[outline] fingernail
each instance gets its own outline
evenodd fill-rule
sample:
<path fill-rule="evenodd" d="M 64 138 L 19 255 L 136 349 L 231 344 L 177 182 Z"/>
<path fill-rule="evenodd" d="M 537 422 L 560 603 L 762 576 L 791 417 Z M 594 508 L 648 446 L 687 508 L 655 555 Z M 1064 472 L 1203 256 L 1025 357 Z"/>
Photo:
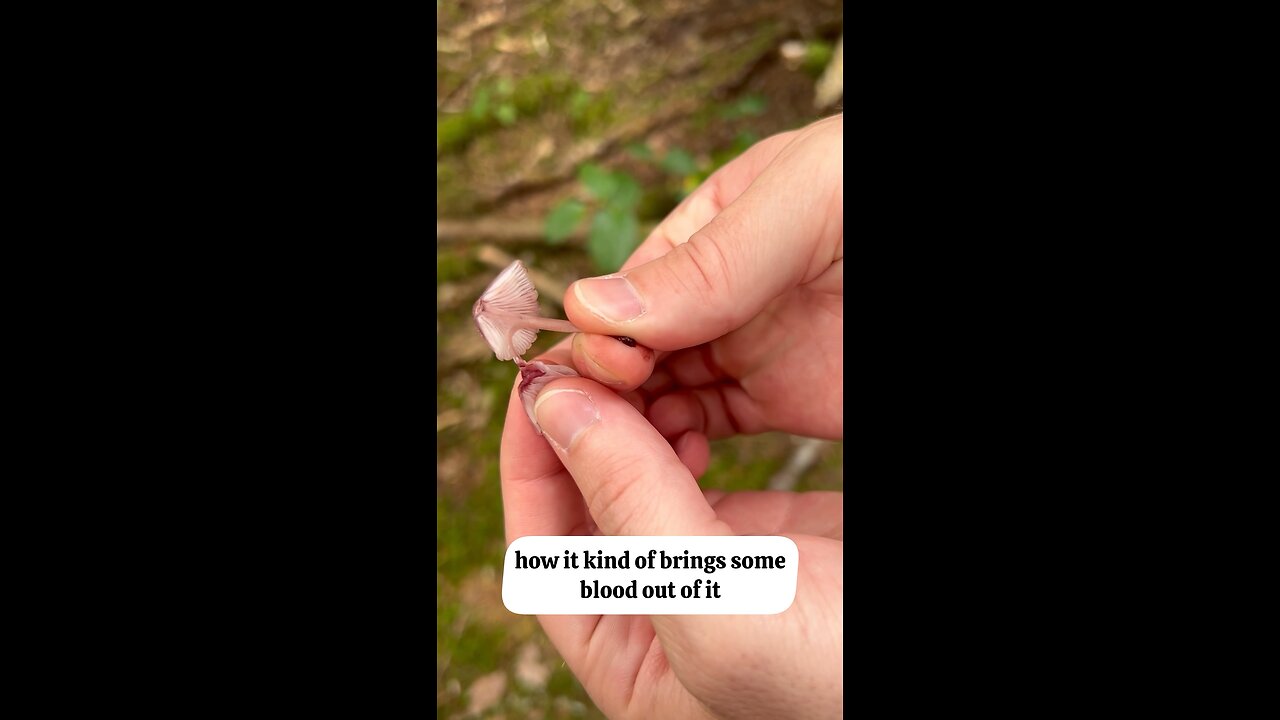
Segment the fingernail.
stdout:
<path fill-rule="evenodd" d="M 639 317 L 645 312 L 643 301 L 631 283 L 624 277 L 607 277 L 603 278 L 591 278 L 579 281 L 574 286 L 579 301 L 592 313 L 607 321 L 617 323 L 626 322 Z"/>
<path fill-rule="evenodd" d="M 553 389 L 542 393 L 535 402 L 535 413 L 543 433 L 558 447 L 567 451 L 571 448 L 573 441 L 587 428 L 599 421 L 600 417 L 598 410 L 586 392 L 574 389 Z"/>

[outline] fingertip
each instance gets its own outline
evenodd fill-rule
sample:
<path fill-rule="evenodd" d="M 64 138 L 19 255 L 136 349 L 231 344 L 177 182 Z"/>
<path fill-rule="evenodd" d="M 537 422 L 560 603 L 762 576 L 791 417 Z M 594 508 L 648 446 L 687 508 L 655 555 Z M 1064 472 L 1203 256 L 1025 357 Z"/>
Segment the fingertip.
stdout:
<path fill-rule="evenodd" d="M 575 325 L 588 333 L 607 335 L 619 334 L 635 320 L 646 313 L 645 303 L 632 283 L 622 275 L 616 274 L 577 280 L 570 285 L 565 294 L 564 307 L 568 319 Z"/>
<path fill-rule="evenodd" d="M 649 378 L 654 368 L 655 356 L 653 350 L 637 343 L 626 343 L 612 336 L 589 333 L 579 333 L 574 336 L 572 347 L 573 366 L 584 376 L 594 380 L 620 393 L 636 389 Z"/>
<path fill-rule="evenodd" d="M 681 461 L 689 470 L 695 479 L 700 479 L 709 466 L 710 453 L 709 442 L 706 436 L 699 432 L 689 431 L 680 435 L 672 445 Z"/>

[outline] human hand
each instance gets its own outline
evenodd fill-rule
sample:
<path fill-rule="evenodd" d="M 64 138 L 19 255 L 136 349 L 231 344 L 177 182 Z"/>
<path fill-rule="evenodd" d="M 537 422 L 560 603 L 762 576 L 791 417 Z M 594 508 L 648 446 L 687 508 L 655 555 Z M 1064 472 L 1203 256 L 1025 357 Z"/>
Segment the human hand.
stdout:
<path fill-rule="evenodd" d="M 501 469 L 507 542 L 528 535 L 786 535 L 800 550 L 796 599 L 789 611 L 773 616 L 540 616 L 539 622 L 600 708 L 611 717 L 836 717 L 842 714 L 843 511 L 841 493 L 701 492 L 696 483 L 708 462 L 707 438 L 775 429 L 822 437 L 842 435 L 842 116 L 763 141 L 714 175 L 655 230 L 620 272 L 640 294 L 645 311 L 637 318 L 612 324 L 586 309 L 576 283 L 566 299 L 566 312 L 584 330 L 542 356 L 545 361 L 575 366 L 585 377 L 552 381 L 541 391 L 535 413 L 546 438 L 537 436 L 514 389 L 502 441 Z M 631 348 L 606 335 L 633 337 L 644 345 Z"/>
<path fill-rule="evenodd" d="M 600 709 L 610 718 L 835 718 L 843 715 L 843 517 L 841 493 L 701 492 L 683 454 L 672 447 L 631 403 L 588 378 L 569 378 L 551 381 L 538 395 L 535 413 L 545 438 L 532 427 L 516 389 L 512 391 L 502 440 L 501 475 L 507 542 L 529 535 L 782 535 L 793 539 L 799 550 L 796 597 L 790 609 L 778 615 L 668 616 L 601 615 L 587 616 L 549 615 L 537 617 L 547 635 Z M 540 358 L 567 365 L 571 350 L 561 345 Z"/>
<path fill-rule="evenodd" d="M 582 332 L 572 338 L 573 364 L 580 373 L 625 394 L 638 406 L 663 436 L 684 449 L 682 456 L 702 456 L 702 467 L 691 466 L 696 476 L 705 471 L 708 439 L 773 430 L 832 439 L 843 437 L 843 115 L 836 115 L 802 129 L 767 138 L 715 173 L 660 223 L 617 274 L 575 282 L 565 295 L 566 314 Z M 639 352 L 607 336 L 629 336 L 659 354 Z"/>

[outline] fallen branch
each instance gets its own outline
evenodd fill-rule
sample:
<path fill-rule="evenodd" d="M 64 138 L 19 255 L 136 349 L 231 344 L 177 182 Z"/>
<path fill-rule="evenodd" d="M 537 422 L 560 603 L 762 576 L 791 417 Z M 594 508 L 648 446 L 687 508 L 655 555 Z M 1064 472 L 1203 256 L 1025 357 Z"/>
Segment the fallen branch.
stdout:
<path fill-rule="evenodd" d="M 688 98 L 680 101 L 674 101 L 662 112 L 654 116 L 627 121 L 616 126 L 604 137 L 581 141 L 564 152 L 556 168 L 541 177 L 517 179 L 497 189 L 480 206 L 480 210 L 491 210 L 509 201 L 555 187 L 575 178 L 578 167 L 585 163 L 599 159 L 631 141 L 646 137 L 693 114 L 701 102 L 701 98 Z"/>
<path fill-rule="evenodd" d="M 464 421 L 466 417 L 460 409 L 452 408 L 445 411 L 437 415 L 437 434 Z"/>
<path fill-rule="evenodd" d="M 480 211 L 489 211 L 514 199 L 550 189 L 573 179 L 580 164 L 599 159 L 614 152 L 627 143 L 645 138 L 694 114 L 710 97 L 722 99 L 734 94 L 773 60 L 772 44 L 762 46 L 746 65 L 714 86 L 694 96 L 669 101 L 663 111 L 648 117 L 639 117 L 618 124 L 602 137 L 581 141 L 563 153 L 556 167 L 541 177 L 518 177 L 490 194 L 480 205 Z M 716 52 L 732 52 L 752 41 L 742 43 L 727 43 Z"/>
<path fill-rule="evenodd" d="M 511 243 L 545 241 L 544 221 L 533 219 L 478 218 L 470 220 L 437 219 L 437 246 L 482 240 L 503 243 Z M 578 232 L 569 239 L 581 241 L 585 236 L 585 232 Z"/>

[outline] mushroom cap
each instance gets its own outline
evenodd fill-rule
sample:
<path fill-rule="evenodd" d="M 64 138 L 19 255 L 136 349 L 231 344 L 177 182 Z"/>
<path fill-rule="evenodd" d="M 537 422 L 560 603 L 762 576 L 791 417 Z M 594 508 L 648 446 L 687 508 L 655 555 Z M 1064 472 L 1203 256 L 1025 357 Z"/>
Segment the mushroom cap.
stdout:
<path fill-rule="evenodd" d="M 496 277 L 473 306 L 473 318 L 477 327 L 499 360 L 511 360 L 524 354 L 536 339 L 538 330 L 524 327 L 516 328 L 515 324 L 521 316 L 538 315 L 537 293 L 522 262 L 517 259 Z"/>

